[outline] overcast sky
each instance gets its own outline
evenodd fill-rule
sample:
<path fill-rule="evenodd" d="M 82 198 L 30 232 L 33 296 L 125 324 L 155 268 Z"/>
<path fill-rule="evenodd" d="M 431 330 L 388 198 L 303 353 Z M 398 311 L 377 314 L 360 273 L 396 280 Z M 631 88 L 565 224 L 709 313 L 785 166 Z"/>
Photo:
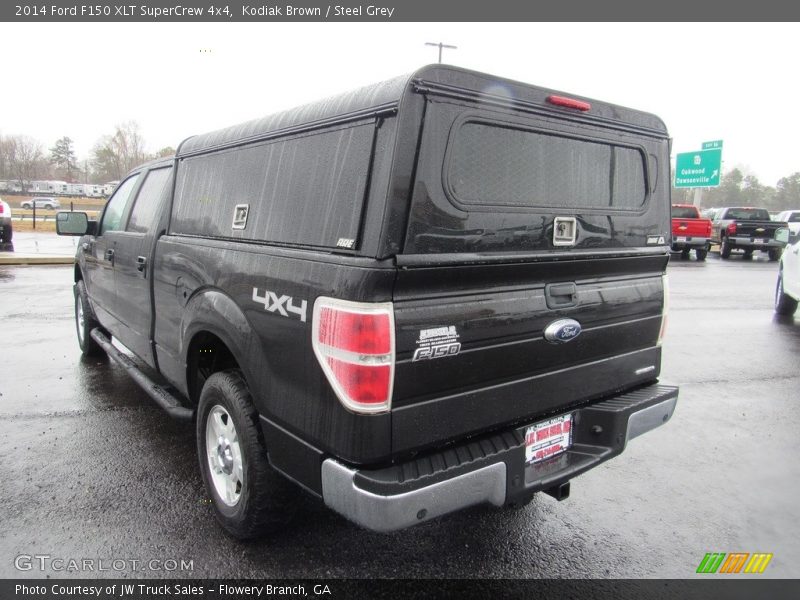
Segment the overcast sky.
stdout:
<path fill-rule="evenodd" d="M 739 165 L 772 186 L 781 177 L 800 170 L 798 101 L 800 93 L 797 59 L 800 55 L 800 24 L 552 24 L 548 23 L 468 24 L 215 23 L 207 24 L 65 24 L 1 23 L 3 85 L 0 91 L 0 134 L 31 134 L 48 149 L 59 136 L 71 136 L 80 159 L 86 158 L 97 139 L 113 132 L 115 123 L 137 120 L 150 151 L 177 144 L 186 137 L 260 116 L 411 71 L 437 59 L 437 50 L 423 45 L 426 41 L 456 44 L 459 50 L 445 51 L 444 62 L 656 113 L 665 121 L 674 140 L 673 153 L 699 149 L 702 141 L 724 139 L 724 171 Z"/>

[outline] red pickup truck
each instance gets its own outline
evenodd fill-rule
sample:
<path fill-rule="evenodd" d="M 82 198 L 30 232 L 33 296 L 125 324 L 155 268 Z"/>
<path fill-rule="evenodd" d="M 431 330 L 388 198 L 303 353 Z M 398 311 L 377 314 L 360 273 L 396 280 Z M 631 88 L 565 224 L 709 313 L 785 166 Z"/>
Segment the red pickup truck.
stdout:
<path fill-rule="evenodd" d="M 694 249 L 698 261 L 704 261 L 709 250 L 712 227 L 711 220 L 702 218 L 699 213 L 698 208 L 692 205 L 680 204 L 673 204 L 671 209 L 672 223 L 672 250 L 681 252 L 683 258 L 688 258 L 690 251 Z"/>

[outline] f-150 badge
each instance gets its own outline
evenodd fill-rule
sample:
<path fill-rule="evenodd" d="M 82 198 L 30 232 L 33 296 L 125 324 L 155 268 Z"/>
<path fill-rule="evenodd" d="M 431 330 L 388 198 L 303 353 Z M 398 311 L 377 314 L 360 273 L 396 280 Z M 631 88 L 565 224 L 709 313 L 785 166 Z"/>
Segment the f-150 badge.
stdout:
<path fill-rule="evenodd" d="M 435 328 L 420 330 L 419 337 L 416 342 L 418 347 L 413 356 L 412 362 L 423 360 L 440 358 L 457 355 L 460 351 L 461 347 L 461 343 L 457 341 L 459 337 L 455 326 L 444 326 Z"/>

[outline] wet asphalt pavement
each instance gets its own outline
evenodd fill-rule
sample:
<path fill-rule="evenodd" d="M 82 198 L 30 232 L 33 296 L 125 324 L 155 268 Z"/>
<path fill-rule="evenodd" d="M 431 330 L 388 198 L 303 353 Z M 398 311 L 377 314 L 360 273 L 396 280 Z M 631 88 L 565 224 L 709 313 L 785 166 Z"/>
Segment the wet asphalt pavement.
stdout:
<path fill-rule="evenodd" d="M 632 442 L 623 455 L 573 480 L 571 498 L 560 503 L 543 494 L 522 510 L 476 508 L 390 535 L 365 532 L 327 509 L 320 500 L 298 493 L 300 511 L 292 527 L 270 539 L 242 545 L 226 537 L 216 524 L 201 484 L 191 424 L 171 421 L 118 367 L 103 360 L 81 360 L 77 346 L 72 311 L 72 267 L 0 267 L 3 351 L 0 366 L 0 436 L 3 446 L 0 486 L 3 504 L 0 514 L 0 577 L 139 576 L 238 577 L 428 577 L 691 577 L 706 552 L 774 552 L 774 558 L 762 577 L 797 577 L 800 552 L 797 524 L 800 520 L 800 320 L 776 321 L 771 306 L 777 266 L 763 259 L 722 261 L 713 253 L 705 264 L 673 258 L 670 268 L 672 299 L 661 381 L 681 384 L 681 396 L 672 422 Z M 15 557 L 21 555 L 129 561 L 122 571 L 78 573 L 15 569 Z M 192 561 L 192 571 L 153 571 L 139 563 L 151 561 Z"/>

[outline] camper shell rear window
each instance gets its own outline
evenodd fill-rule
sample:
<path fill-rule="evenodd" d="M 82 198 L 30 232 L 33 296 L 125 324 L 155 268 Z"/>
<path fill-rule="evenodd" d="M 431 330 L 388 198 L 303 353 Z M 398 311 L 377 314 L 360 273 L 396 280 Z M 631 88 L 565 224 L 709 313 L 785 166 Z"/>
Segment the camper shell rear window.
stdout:
<path fill-rule="evenodd" d="M 526 129 L 512 124 L 469 119 L 457 124 L 449 144 L 445 175 L 445 186 L 451 199 L 464 210 L 521 209 L 594 209 L 636 211 L 641 209 L 647 198 L 647 172 L 644 152 L 641 148 L 595 139 L 574 137 L 545 130 Z"/>

